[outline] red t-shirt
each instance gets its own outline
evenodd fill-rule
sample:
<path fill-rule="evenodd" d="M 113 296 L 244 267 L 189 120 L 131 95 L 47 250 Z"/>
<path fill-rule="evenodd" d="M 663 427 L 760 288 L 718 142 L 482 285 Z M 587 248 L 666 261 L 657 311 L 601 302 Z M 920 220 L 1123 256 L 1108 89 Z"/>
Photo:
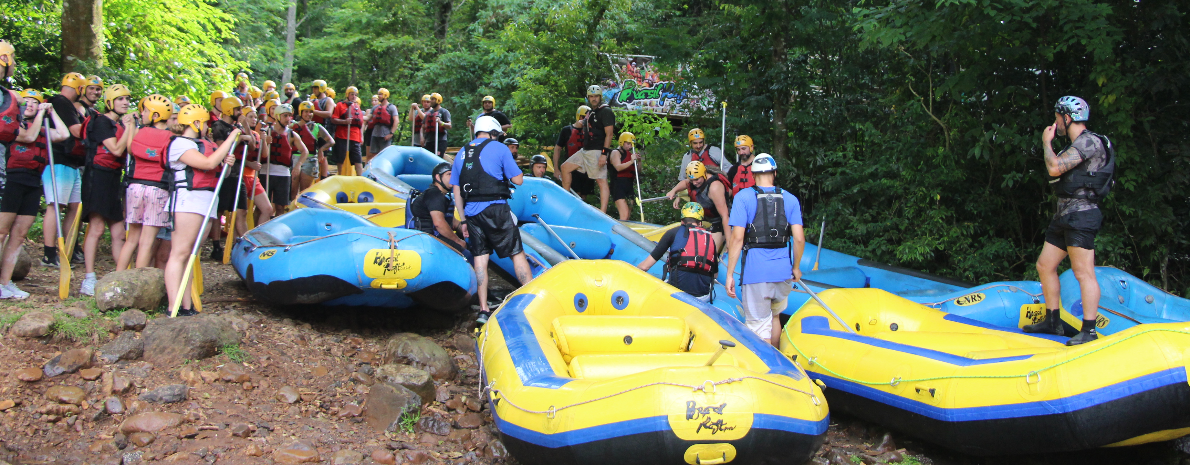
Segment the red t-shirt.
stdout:
<path fill-rule="evenodd" d="M 352 125 L 336 125 L 335 134 L 335 139 L 346 139 L 357 142 L 362 143 L 362 132 L 361 127 L 355 124 L 362 124 L 363 113 L 357 105 L 346 103 L 348 102 L 338 102 L 332 114 L 332 118 L 337 119 L 353 119 Z"/>

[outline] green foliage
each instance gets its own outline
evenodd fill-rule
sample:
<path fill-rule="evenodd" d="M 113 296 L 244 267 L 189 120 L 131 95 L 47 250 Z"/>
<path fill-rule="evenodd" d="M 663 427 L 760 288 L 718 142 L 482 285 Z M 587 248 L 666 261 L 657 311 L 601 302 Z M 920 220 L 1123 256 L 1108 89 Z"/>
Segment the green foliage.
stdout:
<path fill-rule="evenodd" d="M 230 344 L 219 347 L 219 352 L 225 356 L 230 360 L 236 362 L 244 362 L 250 359 L 251 355 L 246 352 L 238 343 L 234 344 Z"/>
<path fill-rule="evenodd" d="M 93 312 L 89 317 L 80 319 L 72 317 L 60 312 L 55 312 L 54 317 L 54 321 L 50 328 L 50 334 L 66 338 L 76 342 L 85 342 L 91 340 L 93 335 L 100 334 L 103 328 L 98 321 L 99 316 L 97 312 Z"/>
<path fill-rule="evenodd" d="M 414 428 L 420 419 L 420 410 L 416 408 L 412 408 L 407 410 L 400 415 L 399 420 L 399 430 L 410 435 L 414 432 Z"/>

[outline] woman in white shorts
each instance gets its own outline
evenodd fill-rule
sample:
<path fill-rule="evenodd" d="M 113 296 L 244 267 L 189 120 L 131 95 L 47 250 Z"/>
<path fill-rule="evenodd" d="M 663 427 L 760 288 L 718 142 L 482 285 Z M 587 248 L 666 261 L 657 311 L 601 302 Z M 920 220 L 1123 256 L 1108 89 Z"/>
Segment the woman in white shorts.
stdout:
<path fill-rule="evenodd" d="M 194 104 L 181 108 L 176 125 L 171 125 L 170 130 L 177 135 L 169 144 L 168 153 L 169 167 L 174 171 L 175 187 L 170 206 L 174 221 L 169 259 L 165 269 L 165 281 L 168 298 L 171 305 L 181 291 L 183 297 L 182 306 L 178 312 L 179 316 L 195 315 L 190 298 L 190 282 L 182 283 L 182 277 L 189 255 L 202 227 L 208 218 L 215 218 L 214 205 L 217 184 L 221 176 L 220 165 L 233 165 L 236 159 L 229 149 L 241 133 L 240 127 L 233 129 L 223 144 L 215 148 L 214 144 L 199 138 L 209 119 L 209 114 L 203 106 Z"/>

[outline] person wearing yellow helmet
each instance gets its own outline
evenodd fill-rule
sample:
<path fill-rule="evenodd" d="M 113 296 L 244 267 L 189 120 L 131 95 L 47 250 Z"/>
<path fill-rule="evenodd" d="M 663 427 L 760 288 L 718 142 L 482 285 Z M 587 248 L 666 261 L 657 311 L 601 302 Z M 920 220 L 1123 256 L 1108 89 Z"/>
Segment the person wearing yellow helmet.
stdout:
<path fill-rule="evenodd" d="M 374 156 L 392 144 L 397 135 L 400 120 L 397 107 L 389 101 L 390 93 L 386 88 L 380 88 L 376 95 L 377 101 L 370 113 L 369 124 L 372 128 L 371 139 L 364 139 L 369 141 L 371 155 Z"/>
<path fill-rule="evenodd" d="M 358 94 L 358 89 L 352 85 L 346 89 L 344 101 L 337 104 L 330 120 L 335 126 L 335 137 L 336 143 L 328 162 L 333 165 L 342 165 L 345 161 L 354 165 L 356 174 L 362 174 L 363 170 L 362 159 L 362 127 L 364 123 L 363 112 L 359 105 L 355 100 Z"/>
<path fill-rule="evenodd" d="M 261 86 L 261 90 L 266 93 L 271 91 L 275 91 L 277 87 L 275 82 L 271 80 L 265 80 Z"/>
<path fill-rule="evenodd" d="M 698 128 L 693 128 L 688 132 L 687 136 L 690 149 L 683 157 L 680 166 L 685 167 L 692 161 L 698 161 L 713 171 L 717 172 L 724 173 L 730 170 L 732 165 L 723 155 L 722 150 L 718 147 L 709 146 L 705 132 Z M 683 173 L 679 173 L 679 182 L 684 178 Z M 719 163 L 722 159 L 722 165 Z"/>
<path fill-rule="evenodd" d="M 33 89 L 26 89 L 16 94 L 4 89 L 11 100 L 8 105 L 23 110 L 16 119 L 17 129 L 11 140 L 0 145 L 0 153 L 7 147 L 7 176 L 2 189 L 3 196 L 0 202 L 0 237 L 24 238 L 39 213 L 42 195 L 41 182 L 41 173 L 47 165 L 47 136 L 52 140 L 63 141 L 69 139 L 70 134 L 65 125 L 41 92 Z M 25 299 L 30 295 L 16 286 L 11 280 L 23 240 L 7 240 L 0 258 L 0 299 Z M 46 118 L 52 120 L 48 136 L 44 130 Z M 3 45 L 8 43 L 0 41 L 0 58 L 4 53 Z"/>
<path fill-rule="evenodd" d="M 425 93 L 417 103 L 411 103 L 409 120 L 412 122 L 412 145 L 420 147 L 424 146 L 425 120 L 426 112 L 432 107 L 432 96 Z"/>
<path fill-rule="evenodd" d="M 735 270 L 736 263 L 741 263 L 740 280 L 736 280 L 736 273 L 729 273 L 725 285 L 729 297 L 737 297 L 736 282 L 743 286 L 740 298 L 746 326 L 760 337 L 778 346 L 781 329 L 779 314 L 786 306 L 793 282 L 801 278 L 800 265 L 805 244 L 800 202 L 793 194 L 775 186 L 777 164 L 772 155 L 761 153 L 754 158 L 751 167 L 756 185 L 741 191 L 734 201 L 730 219 L 726 222 L 732 231 L 728 251 L 728 270 Z"/>
<path fill-rule="evenodd" d="M 576 108 L 575 122 L 562 128 L 553 150 L 553 164 L 555 168 L 560 167 L 562 160 L 568 159 L 582 149 L 582 132 L 579 126 L 590 110 L 590 106 L 582 105 Z M 584 169 L 580 169 L 571 172 L 571 190 L 581 197 L 585 197 L 594 193 L 595 182 L 587 176 Z M 564 152 L 567 158 L 561 158 Z"/>
<path fill-rule="evenodd" d="M 730 199 L 730 190 L 726 176 L 707 169 L 701 162 L 691 160 L 686 167 L 685 173 L 688 178 L 678 183 L 667 193 L 666 197 L 673 200 L 673 207 L 678 210 L 682 204 L 682 199 L 677 196 L 680 191 L 685 190 L 690 199 L 702 205 L 704 212 L 704 220 L 710 224 L 709 229 L 716 239 L 716 247 L 722 249 L 724 242 L 724 228 L 727 223 L 731 206 Z"/>
<path fill-rule="evenodd" d="M 269 163 L 267 167 L 269 179 L 266 188 L 274 206 L 274 211 L 283 212 L 285 207 L 290 204 L 293 199 L 291 195 L 293 180 L 297 179 L 300 167 L 308 156 L 309 151 L 298 135 L 290 127 L 293 117 L 293 108 L 284 104 L 279 104 L 273 108 L 274 121 L 268 131 L 264 135 L 264 144 L 267 150 Z"/>
<path fill-rule="evenodd" d="M 607 158 L 614 146 L 615 136 L 614 132 L 615 116 L 611 109 L 603 100 L 603 91 L 601 86 L 593 85 L 587 88 L 587 101 L 592 108 L 582 120 L 576 122 L 575 127 L 580 129 L 582 136 L 582 149 L 563 162 L 560 168 L 563 188 L 570 189 L 573 171 L 581 170 L 600 187 L 600 210 L 606 212 L 610 195 L 607 171 Z"/>
<path fill-rule="evenodd" d="M 246 73 L 237 73 L 235 81 L 235 87 L 231 94 L 241 99 L 241 101 L 247 102 L 251 97 L 250 92 L 252 87 L 249 79 Z"/>
<path fill-rule="evenodd" d="M 702 224 L 704 208 L 698 202 L 687 202 L 681 210 L 681 224 L 665 233 L 651 252 L 637 267 L 647 273 L 654 264 L 668 256 L 662 278 L 670 284 L 704 302 L 710 302 L 712 298 L 712 290 L 718 268 L 718 251 L 713 236 Z"/>
<path fill-rule="evenodd" d="M 174 98 L 173 103 L 180 106 L 188 105 L 192 103 L 189 97 L 183 94 L 180 94 Z"/>
<path fill-rule="evenodd" d="M 175 123 L 176 107 L 166 96 L 153 94 L 141 99 L 138 106 L 141 128 L 134 124 L 125 129 L 133 134 L 127 149 L 128 163 L 125 176 L 128 184 L 125 193 L 125 224 L 127 228 L 127 239 L 116 263 L 116 270 L 128 269 L 135 257 L 135 268 L 148 267 L 153 260 L 156 247 L 155 240 L 159 230 L 169 227 L 169 185 L 166 171 L 162 164 L 163 149 L 174 135 L 168 129 L 170 124 Z"/>
<path fill-rule="evenodd" d="M 21 124 L 23 117 L 22 103 L 24 99 L 15 91 L 2 86 L 11 76 L 15 69 L 16 62 L 15 57 L 15 48 L 4 39 L 0 39 L 0 160 L 5 159 L 7 146 L 14 141 L 21 131 Z M 0 192 L 3 192 L 4 180 L 4 170 L 0 167 Z M 38 96 L 44 101 L 44 97 L 38 92 Z"/>
<path fill-rule="evenodd" d="M 81 168 L 85 161 L 85 148 L 81 142 L 85 135 L 83 131 L 86 118 L 93 115 L 94 110 L 87 103 L 88 94 L 96 94 L 94 100 L 99 99 L 94 87 L 101 86 L 97 78 L 91 79 L 77 73 L 69 73 L 64 76 L 60 93 L 47 99 L 72 136 L 68 140 L 50 144 L 55 156 L 53 167 L 42 172 L 42 185 L 48 212 L 66 211 L 62 224 L 72 224 L 78 212 L 81 199 Z M 56 221 L 43 221 L 43 243 L 46 255 L 42 259 L 42 266 L 54 268 L 59 267 L 56 240 L 59 234 Z M 72 261 L 84 262 L 81 251 L 77 254 L 72 254 Z M 51 180 L 55 175 L 57 180 L 57 193 L 53 188 Z"/>
<path fill-rule="evenodd" d="M 500 140 L 502 143 L 507 136 L 507 133 L 511 126 L 511 121 L 508 116 L 501 111 L 495 109 L 495 98 L 489 94 L 481 99 L 481 104 L 483 111 L 478 117 L 490 116 L 496 119 L 501 125 L 501 129 L 504 134 Z M 467 122 L 469 130 L 473 127 L 473 123 L 470 117 Z M 516 156 L 514 151 L 514 157 Z"/>
<path fill-rule="evenodd" d="M 93 117 L 86 126 L 86 167 L 83 171 L 82 196 L 87 199 L 82 208 L 82 214 L 88 226 L 83 242 L 85 273 L 80 288 L 80 294 L 93 296 L 97 277 L 95 271 L 96 255 L 100 241 L 105 230 L 110 231 L 112 259 L 117 260 L 124 245 L 124 202 L 122 177 L 127 148 L 131 140 L 133 132 L 127 129 L 135 125 L 135 112 L 130 112 L 131 96 L 129 89 L 122 84 L 115 84 L 107 87 L 102 95 L 106 112 Z"/>
<path fill-rule="evenodd" d="M 630 219 L 632 210 L 629 205 L 629 201 L 639 201 L 636 190 L 640 169 L 639 163 L 643 154 L 635 148 L 635 135 L 630 132 L 622 132 L 618 139 L 618 146 L 609 157 L 609 161 L 616 174 L 610 179 L 611 195 L 621 221 L 626 221 Z"/>
<path fill-rule="evenodd" d="M 362 141 L 363 159 L 365 163 L 369 162 L 374 154 L 379 153 L 371 150 L 371 142 L 374 125 L 372 121 L 374 112 L 380 104 L 379 96 L 374 94 L 370 97 L 370 105 L 367 110 L 363 112 L 364 126 L 362 136 Z"/>
<path fill-rule="evenodd" d="M 174 302 L 180 292 L 183 297 L 179 316 L 197 315 L 190 301 L 192 282 L 182 283 L 184 269 L 203 224 L 214 217 L 211 207 L 216 195 L 215 190 L 223 173 L 219 169 L 221 165 L 232 165 L 236 161 L 230 147 L 241 134 L 240 128 L 234 128 L 223 143 L 218 145 L 199 137 L 210 118 L 208 111 L 200 105 L 193 104 L 182 108 L 176 124 L 169 128 L 176 136 L 167 145 L 168 168 L 175 185 L 171 205 L 174 220 L 169 258 L 164 271 L 168 302 Z"/>
<path fill-rule="evenodd" d="M 291 128 L 299 137 L 308 150 L 317 155 L 308 157 L 300 167 L 298 192 L 303 191 L 311 186 L 314 181 L 325 177 L 328 164 L 326 160 L 325 152 L 329 147 L 333 147 L 335 140 L 327 129 L 321 125 L 313 121 L 313 102 L 305 101 L 300 103 L 297 109 L 299 119 L 292 124 Z"/>
<path fill-rule="evenodd" d="M 448 130 L 452 128 L 450 111 L 442 107 L 443 99 L 442 95 L 436 92 L 430 94 L 430 107 L 423 114 L 423 147 L 435 153 L 441 157 L 445 157 L 448 141 Z"/>
<path fill-rule="evenodd" d="M 335 107 L 335 102 L 333 98 L 329 96 L 327 92 L 329 89 L 325 80 L 313 80 L 311 87 L 311 96 L 310 100 L 313 104 L 313 121 L 322 125 L 333 133 L 335 129 L 333 124 L 330 120 Z"/>
<path fill-rule="evenodd" d="M 727 173 L 727 177 L 731 186 L 732 196 L 736 195 L 739 191 L 753 186 L 755 183 L 751 168 L 754 156 L 754 146 L 752 138 L 746 135 L 741 135 L 736 137 L 734 144 L 736 151 L 736 157 L 738 164 L 731 167 Z"/>
<path fill-rule="evenodd" d="M 247 92 L 248 96 L 252 102 L 260 101 L 264 92 L 259 88 L 255 86 L 249 86 Z"/>
<path fill-rule="evenodd" d="M 281 100 L 285 103 L 295 106 L 295 107 L 301 103 L 301 99 L 294 84 L 290 83 L 285 83 L 282 88 L 282 96 Z"/>
<path fill-rule="evenodd" d="M 9 78 L 13 75 L 16 66 L 15 47 L 5 39 L 0 39 L 0 82 L 8 81 Z"/>

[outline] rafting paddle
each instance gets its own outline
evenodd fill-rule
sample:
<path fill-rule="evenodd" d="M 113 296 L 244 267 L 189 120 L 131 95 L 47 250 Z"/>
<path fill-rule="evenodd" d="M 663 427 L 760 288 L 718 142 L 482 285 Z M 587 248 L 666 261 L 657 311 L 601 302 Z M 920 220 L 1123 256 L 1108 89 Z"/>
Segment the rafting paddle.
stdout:
<path fill-rule="evenodd" d="M 64 244 L 62 225 L 57 202 L 54 207 L 47 209 L 47 215 L 52 209 L 57 223 L 57 242 L 60 274 L 59 291 L 60 300 L 65 300 L 69 295 L 71 277 L 70 256 Z M 56 180 L 56 176 L 54 168 L 54 158 L 52 148 L 52 144 L 47 143 L 46 146 L 48 157 L 49 166 L 48 167 L 51 172 L 51 188 L 57 198 L 60 194 Z M 51 141 L 52 137 L 50 133 L 49 120 L 44 119 L 46 141 Z M 62 199 L 54 199 L 59 202 Z"/>
<path fill-rule="evenodd" d="M 181 292 L 178 292 L 173 302 L 170 303 L 170 318 L 176 317 L 184 296 L 184 289 L 191 276 L 196 264 L 197 256 L 206 232 L 206 226 L 210 223 L 209 218 L 212 212 L 217 205 L 218 201 L 218 195 L 215 195 L 212 199 L 200 224 L 200 228 L 187 263 L 184 269 L 185 270 L 179 285 Z M 219 192 L 229 169 L 230 165 L 224 164 L 214 190 L 215 194 Z M 192 295 L 192 302 L 197 306 L 202 304 L 194 300 Z M 233 150 L 235 142 L 233 142 L 229 152 Z M 192 293 L 196 286 L 192 286 Z"/>
<path fill-rule="evenodd" d="M 826 224 L 825 217 L 824 218 L 821 225 L 819 238 L 819 242 L 817 248 L 815 260 L 812 270 L 819 270 L 819 260 L 822 248 L 824 235 L 825 231 L 825 222 Z"/>
<path fill-rule="evenodd" d="M 236 194 L 234 198 L 230 219 L 228 223 L 228 233 L 224 250 L 223 260 L 223 264 L 229 264 L 231 252 L 236 233 L 235 228 L 238 203 L 240 195 L 246 161 L 248 145 L 246 143 L 243 148 L 243 156 L 240 163 L 239 173 L 236 185 Z"/>
<path fill-rule="evenodd" d="M 640 186 L 640 173 L 638 161 L 639 157 L 635 160 L 633 160 L 634 171 L 635 173 L 636 187 L 638 195 L 638 206 L 640 210 L 641 222 L 646 222 L 643 210 L 643 202 L 639 200 L 642 198 Z"/>

